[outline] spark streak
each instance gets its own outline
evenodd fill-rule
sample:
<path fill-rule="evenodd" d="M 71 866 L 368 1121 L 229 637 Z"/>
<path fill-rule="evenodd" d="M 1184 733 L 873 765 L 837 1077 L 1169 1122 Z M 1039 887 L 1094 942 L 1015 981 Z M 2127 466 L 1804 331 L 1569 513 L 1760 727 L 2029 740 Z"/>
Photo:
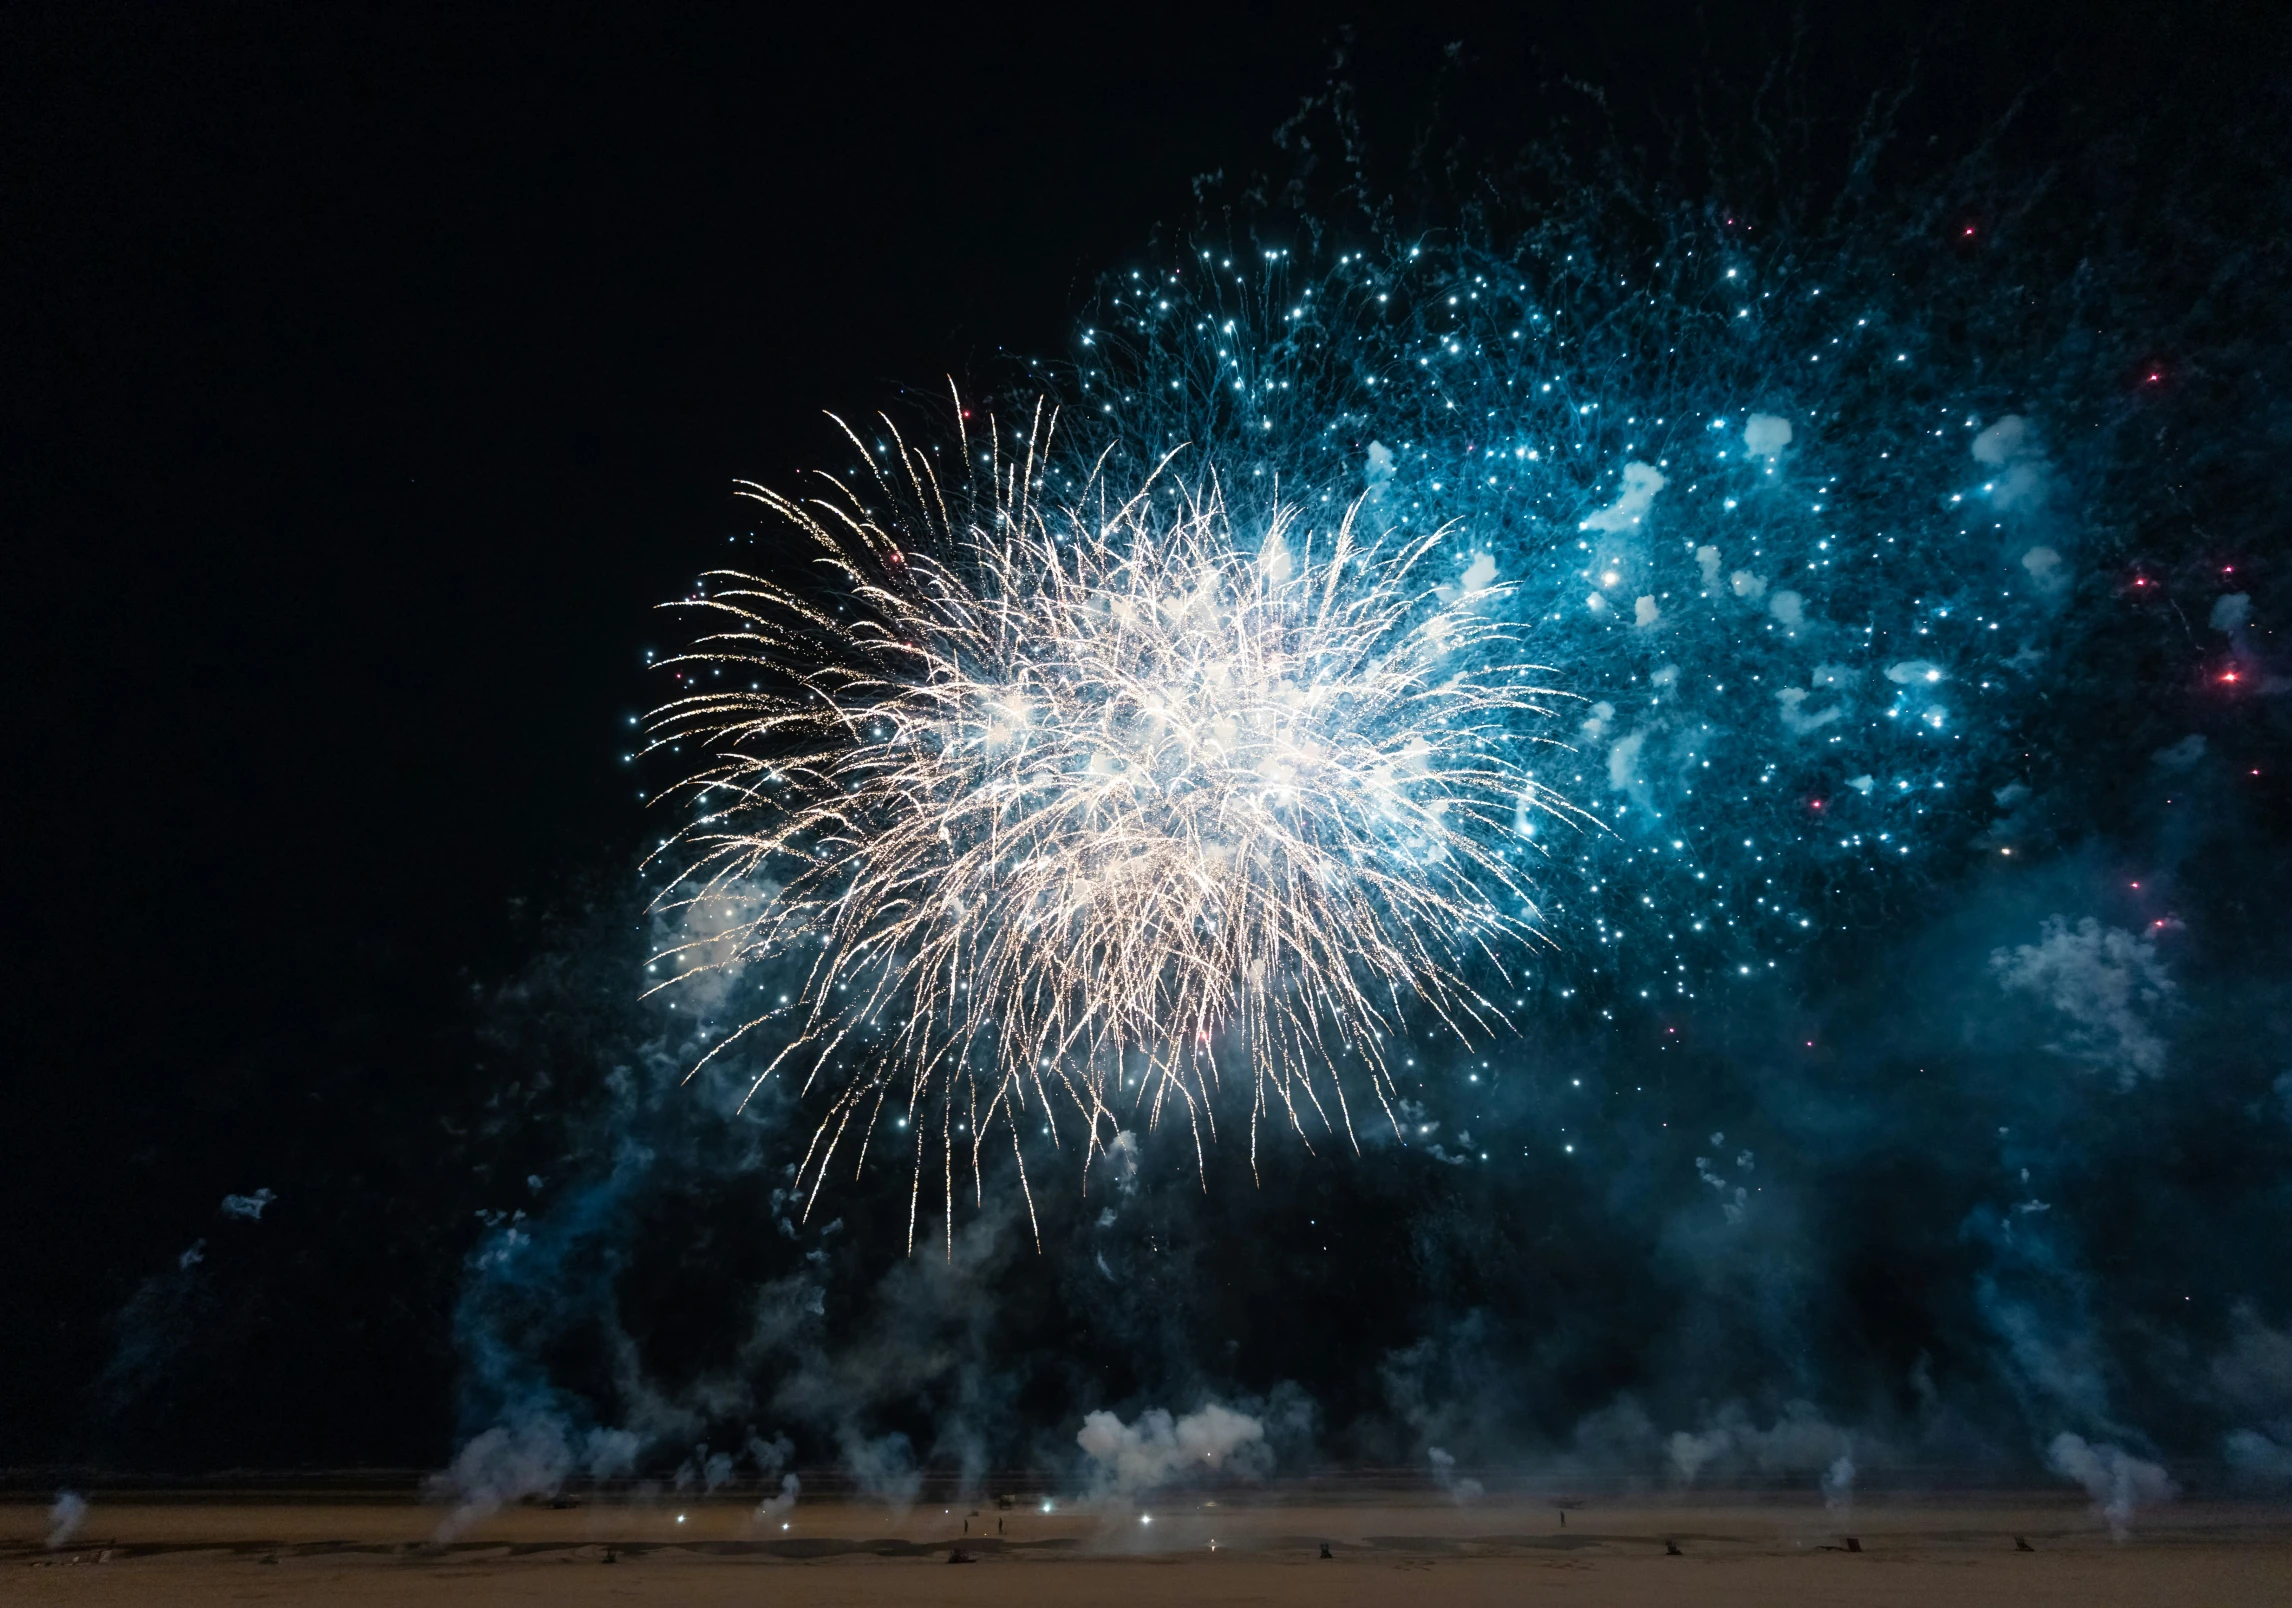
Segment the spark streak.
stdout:
<path fill-rule="evenodd" d="M 1394 1121 L 1390 1055 L 1420 1006 L 1467 1042 L 1505 1024 L 1473 977 L 1504 978 L 1542 934 L 1525 873 L 1527 811 L 1586 820 L 1523 763 L 1556 697 L 1499 610 L 1506 586 L 1435 585 L 1429 572 L 1447 533 L 1372 534 L 1359 501 L 1325 530 L 1279 499 L 1240 514 L 1213 465 L 1187 476 L 1175 451 L 1125 487 L 1101 459 L 1078 468 L 1073 496 L 1047 501 L 1057 424 L 1041 412 L 1012 451 L 962 432 L 960 481 L 885 421 L 867 497 L 838 481 L 805 501 L 743 486 L 808 542 L 824 584 L 807 587 L 721 570 L 690 600 L 710 627 L 671 667 L 701 686 L 652 714 L 653 747 L 693 745 L 695 818 L 665 846 L 679 870 L 659 905 L 684 922 L 663 989 L 707 973 L 795 975 L 788 1002 L 749 1009 L 700 1064 L 774 1023 L 788 1032 L 748 1091 L 786 1066 L 835 1089 L 796 1177 L 807 1207 L 847 1143 L 857 1171 L 885 1120 L 914 1133 L 909 1248 L 930 1150 L 937 1147 L 950 1237 L 959 1156 L 980 1199 L 987 1134 L 1007 1131 L 1032 1217 L 1021 1121 L 1081 1143 L 1085 1173 L 1117 1143 L 1126 1111 L 1152 1124 L 1182 1109 L 1201 1165 L 1221 1083 L 1246 1066 L 1252 1165 L 1261 1121 L 1278 1108 L 1297 1132 L 1354 1132 L 1349 1066 Z"/>

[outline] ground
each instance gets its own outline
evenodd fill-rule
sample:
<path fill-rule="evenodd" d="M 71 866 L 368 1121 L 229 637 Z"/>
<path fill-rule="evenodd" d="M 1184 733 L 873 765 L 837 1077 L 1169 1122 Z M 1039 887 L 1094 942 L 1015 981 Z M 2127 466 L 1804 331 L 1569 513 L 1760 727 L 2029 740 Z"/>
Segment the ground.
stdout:
<path fill-rule="evenodd" d="M 0 1503 L 0 1597 L 14 1603 L 569 1603 L 978 1604 L 1014 1608 L 1075 1602 L 1345 1608 L 1437 1594 L 1444 1606 L 1546 1599 L 1578 1608 L 1606 1605 L 1949 1604 L 1951 1608 L 2292 1603 L 2292 1506 L 2185 1503 L 2139 1516 L 2121 1541 L 2083 1504 L 2059 1496 L 1887 1497 L 1835 1514 L 1810 1497 L 1587 1498 L 1560 1522 L 1559 1495 L 1455 1503 L 1423 1493 L 1275 1489 L 1044 1513 L 1035 1497 L 1003 1510 L 991 1500 L 922 1503 L 900 1516 L 875 1503 L 819 1502 L 759 1520 L 750 1500 L 680 1502 L 672 1496 L 588 1499 L 573 1507 L 515 1505 L 440 1540 L 447 1510 L 403 1496 L 348 1496 L 308 1491 L 95 1494 L 79 1536 L 51 1551 L 45 1502 Z"/>

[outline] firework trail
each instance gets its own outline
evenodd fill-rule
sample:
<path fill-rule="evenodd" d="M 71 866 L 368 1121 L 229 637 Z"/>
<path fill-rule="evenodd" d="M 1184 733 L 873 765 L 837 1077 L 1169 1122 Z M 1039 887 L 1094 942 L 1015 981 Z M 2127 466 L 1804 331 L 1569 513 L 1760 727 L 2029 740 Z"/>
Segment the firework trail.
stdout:
<path fill-rule="evenodd" d="M 886 1126 L 913 1150 L 909 1245 L 933 1148 L 950 1222 L 959 1168 L 980 1194 L 988 1135 L 1007 1134 L 1027 1196 L 1022 1120 L 1095 1160 L 1118 1140 L 1126 1114 L 1185 1116 L 1197 1151 L 1216 1133 L 1215 1093 L 1239 1060 L 1249 1087 L 1252 1161 L 1261 1120 L 1276 1111 L 1298 1132 L 1352 1132 L 1356 1109 L 1338 1069 L 1351 1066 L 1394 1124 L 1390 1052 L 1420 1004 L 1462 1040 L 1486 1039 L 1505 1019 L 1486 992 L 1542 934 L 1524 870 L 1537 849 L 1532 816 L 1586 819 L 1532 773 L 1533 725 L 1558 702 L 1503 610 L 1510 589 L 1476 568 L 1452 586 L 1431 575 L 1447 529 L 1401 533 L 1353 501 L 1319 523 L 1275 494 L 1239 515 L 1213 463 L 1187 473 L 1181 446 L 1120 484 L 1106 454 L 1070 478 L 1044 409 L 1007 458 L 992 429 L 976 455 L 957 402 L 959 479 L 885 423 L 866 496 L 837 481 L 810 501 L 744 488 L 809 541 L 827 584 L 808 589 L 723 570 L 687 603 L 713 625 L 671 668 L 703 687 L 654 711 L 653 740 L 705 755 L 682 786 L 699 804 L 672 844 L 681 873 L 662 901 L 684 921 L 659 988 L 766 960 L 799 980 L 758 1000 L 709 1056 L 774 1023 L 791 1029 L 754 1084 L 787 1066 L 836 1089 L 797 1175 L 811 1197 L 842 1153 L 857 1167 Z"/>

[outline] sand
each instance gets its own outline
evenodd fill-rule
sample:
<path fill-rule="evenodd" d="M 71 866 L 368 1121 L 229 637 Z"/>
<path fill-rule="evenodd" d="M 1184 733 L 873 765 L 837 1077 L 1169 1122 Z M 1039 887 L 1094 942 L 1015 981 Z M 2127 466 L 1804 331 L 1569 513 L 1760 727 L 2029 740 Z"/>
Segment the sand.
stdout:
<path fill-rule="evenodd" d="M 975 1604 L 998 1608 L 1071 1603 L 1234 1604 L 1327 1608 L 1412 1602 L 1601 1605 L 1948 1604 L 1953 1608 L 2148 1605 L 2292 1604 L 2292 1507 L 2183 1504 L 2143 1515 L 2121 1542 L 2080 1502 L 2047 1496 L 1865 1501 L 1842 1518 L 1803 1497 L 1588 1502 L 1566 1518 L 1548 1501 L 1491 1499 L 1463 1507 L 1422 1493 L 1269 1492 L 1171 1500 L 1117 1513 L 933 1502 L 896 1517 L 880 1505 L 806 1502 L 785 1520 L 754 1518 L 753 1501 L 608 1500 L 503 1509 L 440 1543 L 442 1509 L 399 1498 L 277 1492 L 214 1496 L 98 1492 L 72 1545 L 46 1549 L 46 1504 L 0 1502 L 0 1601 L 11 1603 L 568 1603 Z"/>

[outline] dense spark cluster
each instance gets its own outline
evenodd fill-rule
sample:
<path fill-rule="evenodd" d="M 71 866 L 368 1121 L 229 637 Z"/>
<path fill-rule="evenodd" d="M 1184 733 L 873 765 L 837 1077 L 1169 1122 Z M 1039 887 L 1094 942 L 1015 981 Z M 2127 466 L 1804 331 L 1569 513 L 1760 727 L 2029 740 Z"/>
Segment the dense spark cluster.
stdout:
<path fill-rule="evenodd" d="M 1038 417 L 1015 454 L 961 432 L 959 471 L 945 472 L 886 420 L 868 491 L 803 500 L 746 488 L 810 544 L 824 585 L 717 572 L 688 600 L 714 627 L 670 666 L 695 688 L 654 712 L 655 744 L 696 748 L 696 816 L 674 842 L 682 874 L 662 899 L 681 921 L 660 987 L 714 977 L 737 1021 L 710 1056 L 776 1023 L 788 1031 L 754 1081 L 788 1066 L 835 1088 L 797 1178 L 812 1194 L 847 1145 L 861 1163 L 880 1130 L 903 1134 L 914 1159 L 908 1234 L 932 1159 L 951 1213 L 960 1156 L 976 1193 L 989 1133 L 1007 1133 L 1025 1186 L 1021 1124 L 1079 1139 L 1086 1169 L 1132 1124 L 1182 1112 L 1197 1148 L 1216 1134 L 1215 1090 L 1241 1068 L 1254 1159 L 1260 1120 L 1277 1111 L 1302 1135 L 1353 1131 L 1355 1073 L 1394 1122 L 1391 1053 L 1419 1008 L 1463 1040 L 1486 1039 L 1505 1019 L 1487 992 L 1542 935 L 1526 876 L 1539 817 L 1581 818 L 1530 766 L 1534 726 L 1562 697 L 1530 663 L 1485 561 L 1444 585 L 1446 529 L 1403 531 L 1362 503 L 1304 507 L 1267 494 L 1238 515 L 1211 454 L 1189 470 L 1181 448 L 1124 479 L 1102 458 L 1058 496 L 1056 427 Z"/>
<path fill-rule="evenodd" d="M 1202 243 L 1110 280 L 1064 371 L 1085 411 L 1128 440 L 1223 440 L 1242 484 L 1338 501 L 1359 494 L 1399 531 L 1452 527 L 1510 588 L 1509 612 L 1571 692 L 1570 762 L 1548 776 L 1611 830 L 1575 835 L 1545 883 L 1544 911 L 1570 942 L 1531 984 L 1544 1007 L 1620 1019 L 1778 977 L 1808 962 L 1826 937 L 1885 931 L 1913 889 L 1983 855 L 2005 860 L 2043 834 L 2043 778 L 2025 759 L 2035 690 L 2052 668 L 2096 539 L 2072 489 L 2107 472 L 2071 454 L 2097 428 L 2029 378 L 1954 331 L 1995 324 L 1988 279 L 1940 272 L 1914 308 L 1899 290 L 1902 261 L 1873 256 L 1859 232 L 1761 243 L 1724 215 L 1679 217 L 1662 236 L 1604 239 L 1599 214 L 1524 225 L 1518 237 L 1464 236 L 1360 249 Z"/>
<path fill-rule="evenodd" d="M 875 829 L 873 816 L 838 825 L 779 927 L 719 940 L 705 921 L 665 930 L 662 972 L 702 968 L 683 993 L 694 1059 L 725 1038 L 834 1065 L 840 1087 L 873 1089 L 888 1065 L 927 1083 L 976 1052 L 1012 1067 L 1098 1056 L 1096 1122 L 1124 1094 L 1159 1115 L 1175 1086 L 1198 1133 L 1211 1124 L 1212 1060 L 1170 1085 L 1125 1063 L 1223 989 L 1261 1094 L 1312 1118 L 1299 1078 L 1369 1055 L 1404 1142 L 1441 1161 L 1490 1161 L 1481 1096 L 1522 1075 L 1550 1095 L 1551 1122 L 1522 1156 L 1581 1159 L 1584 1107 L 1605 1086 L 1476 1044 L 1497 1001 L 1517 1024 L 1567 1019 L 1671 1034 L 1684 1011 L 1731 1008 L 1884 942 L 1925 893 L 1973 866 L 2021 867 L 2054 833 L 2043 690 L 2068 660 L 2084 594 L 2105 586 L 2117 507 L 2111 442 L 2133 403 L 2051 383 L 2084 360 L 2023 328 L 2015 302 L 1951 240 L 1906 256 L 1872 255 L 1863 227 L 1761 242 L 1723 213 L 1681 213 L 1658 230 L 1616 229 L 1597 207 L 1496 232 L 1352 245 L 1202 244 L 1107 279 L 1064 360 L 1027 363 L 1025 388 L 1062 406 L 1063 442 L 974 426 L 953 479 L 996 489 L 940 493 L 954 442 L 913 453 L 887 428 L 854 436 L 866 492 L 809 514 L 838 559 L 847 620 L 895 620 L 859 584 L 937 608 L 899 530 L 954 542 L 960 583 L 994 599 L 1016 584 L 987 561 L 1027 530 L 1077 578 L 1093 499 L 1130 511 L 1121 534 L 1229 552 L 1234 576 L 1267 530 L 1316 531 L 1316 569 L 1348 516 L 1477 635 L 1458 661 L 1497 663 L 1525 642 L 1569 703 L 1484 711 L 1484 764 L 1505 744 L 1558 739 L 1537 770 L 1586 831 L 1477 837 L 1485 862 L 1431 861 L 1465 874 L 1476 923 L 1384 902 L 1382 940 L 1354 957 L 1410 955 L 1402 931 L 1440 960 L 1371 1019 L 1329 1016 L 1324 1037 L 1262 1035 L 1244 1005 L 1292 974 L 1263 950 L 1185 948 L 1228 976 L 1186 996 L 1167 973 L 1134 1012 L 1099 1005 L 1070 1045 L 1041 1000 L 1017 1010 L 969 972 L 940 988 L 966 1015 L 827 1009 L 881 996 L 870 968 L 913 956 L 885 940 L 839 964 L 855 926 L 801 927 L 812 901 L 857 921 L 829 872 Z M 922 661 L 866 640 L 867 676 L 807 687 L 794 660 L 849 661 L 849 631 L 834 639 L 782 634 L 760 676 L 787 722 L 741 738 L 754 770 L 699 775 L 704 811 L 763 803 L 778 742 L 879 742 L 857 712 L 914 681 Z M 711 977 L 775 953 L 820 961 L 790 993 L 791 1048 Z M 1522 917 L 1503 871 L 1533 853 L 1540 871 L 1534 923 L 1562 941 L 1497 968 L 1491 911 Z M 776 869 L 720 857 L 702 882 L 720 925 L 765 920 Z M 1050 943 L 1060 929 L 1033 890 L 994 912 Z M 741 664 L 682 663 L 689 690 L 739 682 Z M 821 1146 L 874 1130 L 841 1107 Z M 1514 813 L 1492 794 L 1470 819 L 1476 835 Z M 969 1105 L 945 1115 L 978 1156 Z M 1443 1010 L 1403 1018 L 1415 986 Z M 1379 865 L 1396 866 L 1409 844 L 1390 832 Z"/>

